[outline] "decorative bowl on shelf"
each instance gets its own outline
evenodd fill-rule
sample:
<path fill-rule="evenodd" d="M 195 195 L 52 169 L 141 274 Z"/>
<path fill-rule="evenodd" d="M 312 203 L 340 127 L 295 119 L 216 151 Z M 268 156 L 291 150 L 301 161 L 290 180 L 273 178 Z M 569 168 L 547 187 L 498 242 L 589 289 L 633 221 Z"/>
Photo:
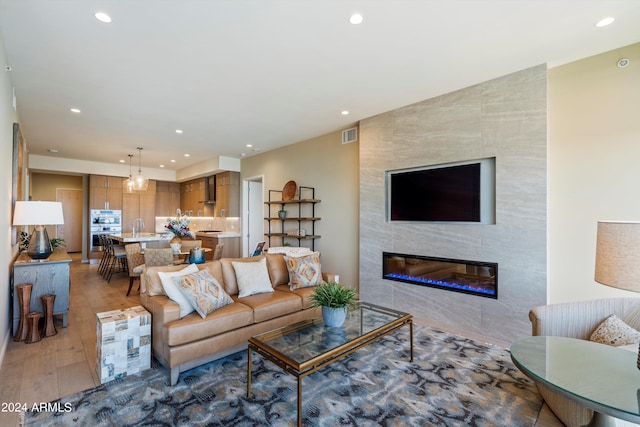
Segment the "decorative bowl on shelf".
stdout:
<path fill-rule="evenodd" d="M 296 182 L 291 180 L 286 183 L 283 189 L 282 194 L 282 200 L 285 201 L 289 201 L 295 199 L 297 189 L 297 185 Z"/>

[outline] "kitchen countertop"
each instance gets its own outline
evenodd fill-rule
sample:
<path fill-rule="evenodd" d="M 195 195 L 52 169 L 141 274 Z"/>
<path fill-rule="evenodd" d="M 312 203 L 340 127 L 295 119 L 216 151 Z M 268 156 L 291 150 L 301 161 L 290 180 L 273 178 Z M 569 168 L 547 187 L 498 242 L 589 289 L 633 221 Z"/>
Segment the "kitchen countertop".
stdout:
<path fill-rule="evenodd" d="M 166 239 L 166 234 L 154 233 L 114 233 L 108 235 L 113 239 L 123 243 L 138 242 L 146 242 L 162 240 Z"/>
<path fill-rule="evenodd" d="M 196 237 L 200 236 L 205 237 L 228 238 L 241 237 L 241 234 L 236 232 L 205 232 L 195 231 L 196 235 Z"/>

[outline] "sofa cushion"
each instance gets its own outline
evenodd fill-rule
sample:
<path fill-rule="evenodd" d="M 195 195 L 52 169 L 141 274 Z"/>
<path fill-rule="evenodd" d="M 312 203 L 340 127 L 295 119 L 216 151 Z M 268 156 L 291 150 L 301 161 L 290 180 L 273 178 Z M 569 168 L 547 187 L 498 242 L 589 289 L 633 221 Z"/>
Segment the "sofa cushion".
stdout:
<path fill-rule="evenodd" d="M 315 290 L 313 287 L 302 288 L 291 290 L 288 284 L 280 285 L 276 287 L 276 291 L 287 292 L 296 295 L 302 299 L 302 308 L 306 309 L 310 308 L 313 303 L 311 296 L 314 294 Z"/>
<path fill-rule="evenodd" d="M 192 313 L 181 319 L 169 323 L 166 328 L 166 344 L 171 347 L 197 341 L 253 324 L 254 320 L 253 310 L 249 307 L 241 303 L 234 302 L 208 314 L 204 320 L 196 313 Z"/>
<path fill-rule="evenodd" d="M 183 317 L 194 311 L 194 308 L 188 299 L 183 294 L 173 280 L 173 278 L 178 278 L 181 276 L 191 274 L 199 271 L 196 264 L 191 264 L 187 267 L 185 267 L 180 270 L 167 272 L 163 271 L 158 271 L 157 274 L 160 279 L 165 294 L 180 306 L 180 317 Z"/>
<path fill-rule="evenodd" d="M 233 303 L 233 301 L 214 277 L 205 269 L 195 273 L 172 278 L 178 289 L 203 319 L 210 313 L 226 305 Z"/>
<path fill-rule="evenodd" d="M 235 258 L 222 258 L 220 261 L 221 265 L 221 269 L 223 280 L 223 286 L 226 292 L 231 296 L 238 295 L 239 292 L 236 278 L 236 274 L 232 262 L 257 262 L 266 257 L 264 256 L 255 256 L 257 257 Z"/>
<path fill-rule="evenodd" d="M 312 254 L 298 257 L 285 256 L 286 263 L 290 280 L 289 281 L 289 285 L 292 290 L 314 286 L 323 283 L 319 253 L 314 251 Z"/>
<path fill-rule="evenodd" d="M 263 293 L 269 293 L 273 292 L 273 288 L 271 284 L 266 265 L 266 259 L 264 258 L 257 262 L 253 263 L 239 262 L 232 262 L 235 271 L 237 283 L 239 291 L 238 297 L 243 298 L 251 295 Z"/>
<path fill-rule="evenodd" d="M 611 315 L 601 323 L 591 335 L 589 339 L 592 341 L 613 346 L 623 346 L 640 342 L 640 332 L 631 327 L 625 323 L 615 315 Z"/>
<path fill-rule="evenodd" d="M 248 297 L 240 298 L 237 296 L 232 296 L 233 299 L 252 308 L 254 315 L 254 322 L 258 323 L 298 311 L 302 309 L 302 298 L 294 293 L 290 292 L 272 291 L 274 292 L 252 295 Z"/>
<path fill-rule="evenodd" d="M 271 281 L 272 285 L 275 287 L 279 285 L 285 284 L 289 284 L 289 274 L 283 253 L 279 253 L 273 254 L 269 253 L 266 255 L 267 263 L 267 267 Z"/>

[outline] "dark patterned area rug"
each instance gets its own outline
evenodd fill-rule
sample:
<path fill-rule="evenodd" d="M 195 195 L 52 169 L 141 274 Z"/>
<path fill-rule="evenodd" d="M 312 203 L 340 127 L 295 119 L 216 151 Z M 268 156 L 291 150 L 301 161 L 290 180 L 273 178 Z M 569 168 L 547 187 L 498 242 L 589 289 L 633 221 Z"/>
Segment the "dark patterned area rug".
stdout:
<path fill-rule="evenodd" d="M 308 426 L 525 426 L 534 426 L 542 401 L 535 387 L 512 363 L 507 350 L 430 328 L 414 326 L 415 362 L 408 362 L 408 327 L 403 329 L 303 379 L 303 425 Z M 246 350 L 181 374 L 177 386 L 168 386 L 168 371 L 154 361 L 152 368 L 137 376 L 130 376 L 53 402 L 61 408 L 69 408 L 68 412 L 26 413 L 26 426 L 294 426 L 297 419 L 297 380 L 257 354 L 253 354 L 252 397 L 246 398 Z"/>

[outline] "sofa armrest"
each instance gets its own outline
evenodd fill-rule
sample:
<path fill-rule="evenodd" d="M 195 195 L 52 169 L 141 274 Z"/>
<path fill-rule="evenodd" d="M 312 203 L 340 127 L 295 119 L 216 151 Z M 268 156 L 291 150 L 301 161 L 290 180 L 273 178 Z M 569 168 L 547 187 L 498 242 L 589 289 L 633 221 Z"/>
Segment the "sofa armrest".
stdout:
<path fill-rule="evenodd" d="M 167 343 L 167 330 L 166 325 L 171 322 L 180 319 L 180 306 L 176 303 L 165 296 L 150 296 L 146 293 L 140 293 L 140 299 L 141 303 L 151 314 L 152 318 L 152 347 L 156 358 L 168 366 L 169 360 L 169 349 Z"/>
<path fill-rule="evenodd" d="M 639 306 L 640 298 L 610 298 L 594 300 L 571 302 L 534 307 L 529 313 L 529 317 L 532 324 L 532 335 L 561 336 L 582 339 L 588 339 L 593 332 L 601 322 L 614 313 L 623 320 L 633 312 L 635 308 Z"/>
<path fill-rule="evenodd" d="M 141 303 L 152 315 L 152 320 L 154 324 L 165 325 L 173 321 L 180 319 L 180 306 L 175 302 L 165 296 L 150 296 L 146 293 L 140 293 L 140 299 Z"/>
<path fill-rule="evenodd" d="M 322 272 L 322 279 L 326 282 L 332 282 L 339 283 L 339 275 L 337 274 L 325 272 Z"/>

